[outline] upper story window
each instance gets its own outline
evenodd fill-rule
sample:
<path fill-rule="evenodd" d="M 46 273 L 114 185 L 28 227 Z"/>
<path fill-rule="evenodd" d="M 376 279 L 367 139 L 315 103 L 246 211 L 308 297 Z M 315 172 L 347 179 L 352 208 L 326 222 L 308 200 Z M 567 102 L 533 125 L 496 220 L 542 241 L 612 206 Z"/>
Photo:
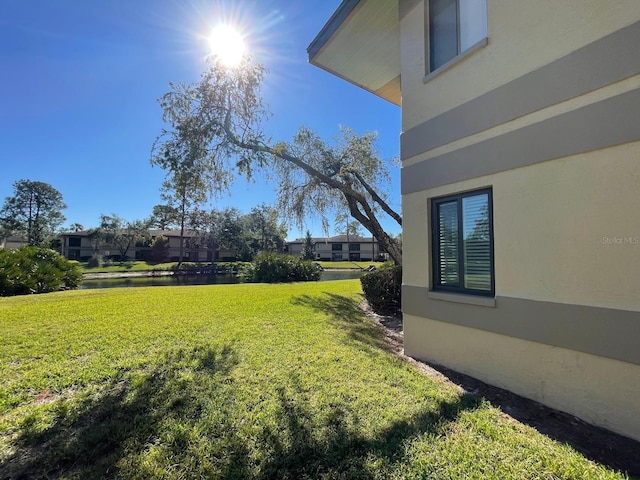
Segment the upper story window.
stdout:
<path fill-rule="evenodd" d="M 81 237 L 69 237 L 68 243 L 69 247 L 80 247 L 81 245 Z"/>
<path fill-rule="evenodd" d="M 487 13 L 486 0 L 428 0 L 428 31 L 429 72 L 436 70 L 487 37 Z"/>
<path fill-rule="evenodd" d="M 342 248 L 342 244 L 334 244 L 336 243 L 332 244 L 332 251 L 340 251 L 344 248 Z"/>
<path fill-rule="evenodd" d="M 494 295 L 493 226 L 492 217 L 492 189 L 485 189 L 440 198 L 432 200 L 432 239 L 433 290 L 490 296 Z"/>
<path fill-rule="evenodd" d="M 350 243 L 349 246 L 349 250 L 352 251 L 360 251 L 361 245 L 358 243 Z"/>

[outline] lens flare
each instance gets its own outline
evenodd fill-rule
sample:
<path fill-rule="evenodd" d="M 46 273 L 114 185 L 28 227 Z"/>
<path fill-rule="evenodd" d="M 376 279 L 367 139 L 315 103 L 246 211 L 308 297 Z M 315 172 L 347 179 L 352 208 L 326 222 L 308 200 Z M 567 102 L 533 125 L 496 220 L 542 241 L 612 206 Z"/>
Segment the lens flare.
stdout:
<path fill-rule="evenodd" d="M 208 38 L 209 43 L 211 50 L 211 55 L 215 56 L 225 65 L 229 67 L 237 66 L 241 61 L 245 52 L 245 44 L 242 35 L 233 26 L 222 24 L 215 27 Z"/>

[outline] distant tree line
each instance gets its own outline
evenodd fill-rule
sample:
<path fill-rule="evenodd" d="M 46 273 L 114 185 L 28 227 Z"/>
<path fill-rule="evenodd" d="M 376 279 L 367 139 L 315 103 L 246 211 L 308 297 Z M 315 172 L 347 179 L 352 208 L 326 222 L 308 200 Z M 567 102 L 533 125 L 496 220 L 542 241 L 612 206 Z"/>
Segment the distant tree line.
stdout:
<path fill-rule="evenodd" d="M 254 207 L 247 215 L 232 207 L 220 210 L 214 209 L 207 210 L 201 209 L 194 209 L 187 215 L 183 217 L 181 210 L 167 205 L 156 205 L 149 221 L 149 227 L 165 230 L 184 229 L 191 234 L 185 238 L 185 246 L 192 248 L 208 248 L 214 251 L 219 250 L 236 252 L 237 259 L 248 261 L 252 259 L 260 252 L 271 252 L 280 253 L 284 251 L 287 235 L 286 223 L 280 218 L 277 209 L 264 204 Z"/>
<path fill-rule="evenodd" d="M 259 252 L 283 252 L 287 235 L 286 223 L 280 218 L 278 210 L 265 204 L 258 205 L 245 214 L 234 208 L 205 210 L 202 205 L 184 202 L 155 205 L 148 219 L 127 221 L 116 214 L 101 214 L 97 227 L 86 228 L 78 223 L 71 224 L 68 230 L 75 232 L 87 232 L 94 255 L 98 255 L 103 246 L 108 245 L 115 249 L 114 256 L 126 259 L 138 245 L 150 246 L 157 257 L 161 258 L 169 246 L 166 238 L 151 239 L 150 229 L 181 231 L 181 247 L 218 249 L 236 252 L 239 259 L 250 260 Z M 13 183 L 13 195 L 6 198 L 0 210 L 0 246 L 6 238 L 15 235 L 23 238 L 28 246 L 44 246 L 58 250 L 60 246 L 58 235 L 65 218 L 63 211 L 67 207 L 60 192 L 48 183 L 29 180 L 20 180 Z"/>

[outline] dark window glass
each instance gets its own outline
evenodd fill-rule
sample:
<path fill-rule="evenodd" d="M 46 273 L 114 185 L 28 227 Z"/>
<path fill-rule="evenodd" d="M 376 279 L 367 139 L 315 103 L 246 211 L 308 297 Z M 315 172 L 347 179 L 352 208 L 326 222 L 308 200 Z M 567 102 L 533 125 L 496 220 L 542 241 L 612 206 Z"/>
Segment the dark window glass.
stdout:
<path fill-rule="evenodd" d="M 434 71 L 487 36 L 487 29 L 486 0 L 429 0 L 428 4 L 429 56 L 429 71 Z"/>
<path fill-rule="evenodd" d="M 350 243 L 349 246 L 349 250 L 352 251 L 360 251 L 361 245 L 358 243 Z"/>
<path fill-rule="evenodd" d="M 335 251 L 342 251 L 342 244 L 332 244 L 332 250 Z"/>
<path fill-rule="evenodd" d="M 80 247 L 81 245 L 81 238 L 79 237 L 69 237 L 69 247 Z"/>
<path fill-rule="evenodd" d="M 433 71 L 453 58 L 458 55 L 458 25 L 457 0 L 430 0 L 429 7 L 429 16 L 430 20 L 429 27 L 430 63 L 431 71 Z"/>
<path fill-rule="evenodd" d="M 494 293 L 493 264 L 493 243 L 491 190 L 481 190 L 432 200 L 433 226 L 433 269 L 434 289 L 491 295 Z"/>

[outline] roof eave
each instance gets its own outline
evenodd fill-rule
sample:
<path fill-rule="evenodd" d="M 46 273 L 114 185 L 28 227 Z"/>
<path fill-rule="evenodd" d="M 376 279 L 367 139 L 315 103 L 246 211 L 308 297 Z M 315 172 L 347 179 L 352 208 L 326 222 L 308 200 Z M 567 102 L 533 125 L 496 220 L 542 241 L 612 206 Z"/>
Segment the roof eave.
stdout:
<path fill-rule="evenodd" d="M 397 105 L 401 105 L 399 55 L 400 57 L 399 18 L 397 11 L 398 3 L 387 0 L 344 0 L 311 43 L 307 49 L 310 63 L 342 79 Z M 375 18 L 384 18 L 387 29 L 383 32 L 368 25 L 363 19 L 372 17 L 372 11 Z M 355 28 L 347 28 L 352 21 L 359 26 Z M 355 56 L 360 60 L 355 64 L 350 60 Z"/>

